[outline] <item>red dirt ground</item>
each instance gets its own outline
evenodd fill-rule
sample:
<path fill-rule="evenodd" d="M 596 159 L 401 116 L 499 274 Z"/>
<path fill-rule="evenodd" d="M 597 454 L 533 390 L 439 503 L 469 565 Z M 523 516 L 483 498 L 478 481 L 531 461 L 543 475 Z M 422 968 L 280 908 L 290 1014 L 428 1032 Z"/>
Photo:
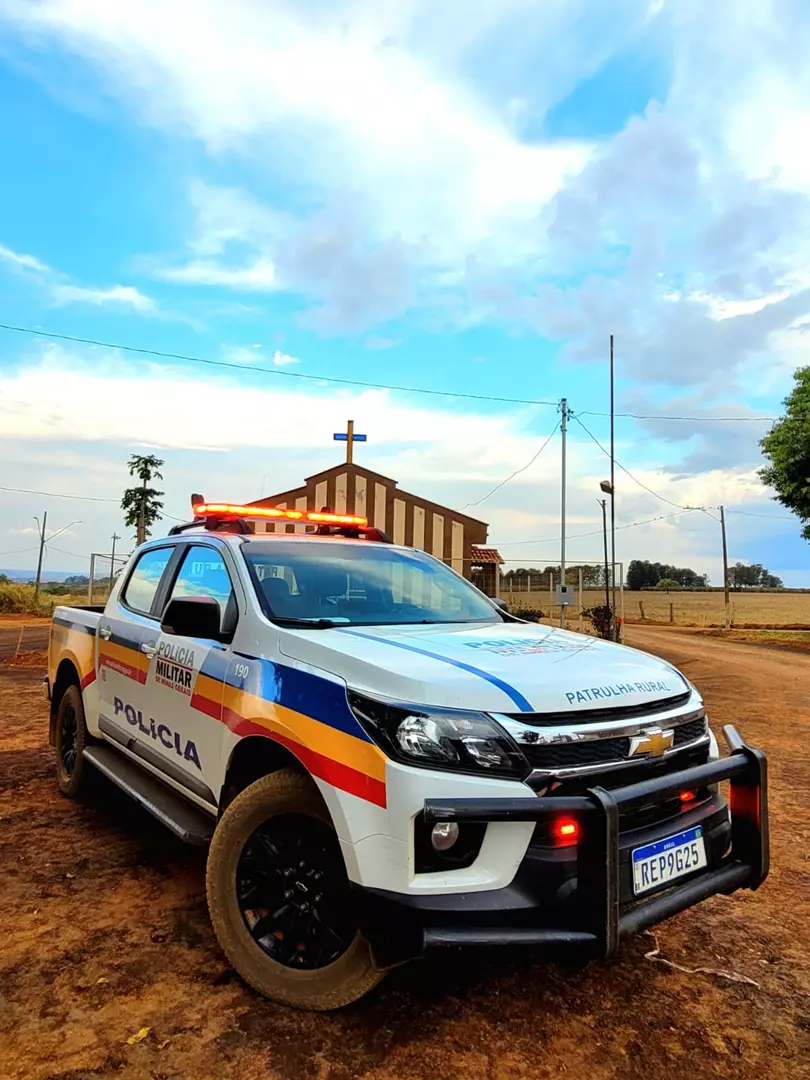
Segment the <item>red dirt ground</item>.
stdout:
<path fill-rule="evenodd" d="M 619 958 L 575 973 L 531 959 L 471 957 L 412 965 L 393 974 L 367 999 L 338 1014 L 298 1013 L 260 998 L 241 983 L 218 950 L 204 906 L 204 854 L 184 847 L 116 790 L 100 784 L 94 799 L 75 804 L 58 796 L 46 733 L 47 708 L 39 689 L 40 668 L 0 665 L 0 872 L 4 896 L 0 912 L 0 1076 L 28 1080 L 89 1080 L 90 1076 L 157 1080 L 225 1078 L 283 1080 L 519 1080 L 564 1077 L 569 1080 L 810 1079 L 810 747 L 810 658 L 675 633 L 630 628 L 629 641 L 676 662 L 704 690 L 714 726 L 733 721 L 770 755 L 773 873 L 760 891 L 713 899 L 657 929 L 663 956 L 689 968 L 702 966 L 744 974 L 760 986 L 674 971 L 644 958 L 654 943 L 648 936 L 627 942 Z M 149 1027 L 142 1042 L 128 1046 L 127 1038 Z"/>

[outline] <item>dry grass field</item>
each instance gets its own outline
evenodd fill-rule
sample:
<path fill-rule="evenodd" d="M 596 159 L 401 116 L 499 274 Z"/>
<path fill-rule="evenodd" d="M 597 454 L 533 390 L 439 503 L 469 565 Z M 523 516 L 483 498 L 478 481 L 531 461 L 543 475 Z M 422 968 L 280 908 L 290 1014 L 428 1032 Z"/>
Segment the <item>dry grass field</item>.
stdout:
<path fill-rule="evenodd" d="M 655 623 L 668 623 L 670 619 L 670 605 L 673 605 L 673 622 L 678 625 L 704 627 L 722 626 L 724 619 L 724 600 L 722 592 L 624 592 L 624 616 L 626 622 L 636 623 L 643 621 L 639 604 L 643 605 L 644 620 Z M 775 592 L 771 593 L 731 593 L 732 624 L 739 627 L 810 627 L 810 593 Z M 503 596 L 517 613 L 521 607 L 540 607 L 546 615 L 558 616 L 559 608 L 550 606 L 548 590 L 529 593 L 525 592 L 504 593 Z M 604 593 L 598 590 L 584 590 L 582 596 L 582 606 L 588 608 L 604 602 Z M 570 611 L 569 621 L 575 628 L 578 623 L 579 608 L 575 605 Z"/>

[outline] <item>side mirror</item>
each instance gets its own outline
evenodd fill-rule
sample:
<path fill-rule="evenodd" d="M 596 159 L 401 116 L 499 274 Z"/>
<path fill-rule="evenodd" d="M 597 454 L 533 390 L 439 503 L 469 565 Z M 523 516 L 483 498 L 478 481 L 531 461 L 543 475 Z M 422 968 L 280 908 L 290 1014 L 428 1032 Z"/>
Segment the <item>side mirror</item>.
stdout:
<path fill-rule="evenodd" d="M 170 635 L 210 639 L 217 639 L 220 634 L 221 621 L 219 603 L 211 597 L 200 596 L 198 597 L 178 598 L 170 601 L 164 612 L 161 624 L 161 632 Z"/>
<path fill-rule="evenodd" d="M 490 597 L 491 602 L 497 607 L 508 614 L 510 610 L 508 602 L 503 599 L 499 597 Z"/>

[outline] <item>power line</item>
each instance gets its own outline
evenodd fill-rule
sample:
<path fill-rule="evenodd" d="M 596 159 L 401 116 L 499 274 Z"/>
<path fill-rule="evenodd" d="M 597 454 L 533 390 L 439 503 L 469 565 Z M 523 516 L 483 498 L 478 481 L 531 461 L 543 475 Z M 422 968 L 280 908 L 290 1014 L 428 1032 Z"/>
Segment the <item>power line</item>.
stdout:
<path fill-rule="evenodd" d="M 204 358 L 193 355 L 176 353 L 52 332 L 8 324 L 0 323 L 1 330 L 49 339 L 93 346 L 165 359 L 170 359 L 216 367 L 262 373 L 294 379 L 375 389 L 381 389 L 432 396 L 523 405 L 538 405 L 557 408 L 558 402 L 538 399 L 522 399 L 510 397 L 474 394 L 392 384 L 388 384 L 295 372 L 285 370 Z M 770 416 L 697 416 L 666 414 L 639 414 L 631 412 L 619 412 L 616 417 L 644 420 L 657 419 L 662 420 L 712 422 L 774 422 L 779 418 Z M 581 415 L 605 417 L 610 413 L 595 411 L 583 411 Z"/>
<path fill-rule="evenodd" d="M 645 525 L 655 522 L 669 520 L 700 509 L 696 507 L 692 508 L 685 508 L 676 513 L 665 515 L 660 515 L 652 518 L 617 526 L 617 531 Z M 529 545 L 535 543 L 559 542 L 559 535 L 548 538 L 498 543 L 498 548 L 509 546 Z M 568 535 L 569 540 L 589 537 L 597 535 L 601 536 L 603 531 L 601 529 L 580 534 Z"/>
<path fill-rule="evenodd" d="M 661 414 L 640 414 L 629 412 L 615 412 L 615 418 L 630 418 L 641 420 L 663 420 L 709 422 L 775 422 L 780 418 L 772 416 L 708 416 Z M 588 410 L 583 410 L 580 415 L 603 417 L 609 417 L 610 413 Z"/>
<path fill-rule="evenodd" d="M 640 487 L 661 501 L 682 510 L 701 509 L 697 508 L 684 506 L 673 501 L 659 494 L 639 480 L 624 466 L 616 459 L 614 459 L 616 465 Z M 573 418 L 583 429 L 593 441 L 608 458 L 611 455 L 575 413 Z"/>
<path fill-rule="evenodd" d="M 112 503 L 118 504 L 119 500 L 114 498 L 110 498 L 83 496 L 73 495 L 28 489 L 24 489 L 12 487 L 0 486 L 0 491 L 37 495 L 54 498 L 66 499 L 80 501 L 88 501 Z M 160 515 L 161 518 L 165 517 L 171 520 L 182 523 L 189 519 L 174 516 L 163 511 Z"/>
<path fill-rule="evenodd" d="M 774 515 L 764 514 L 740 510 L 736 510 L 726 509 L 726 513 L 730 513 L 740 515 L 759 518 L 764 518 L 774 520 L 795 522 L 795 518 L 782 515 Z"/>
<path fill-rule="evenodd" d="M 0 556 L 10 555 L 13 554 L 26 553 L 31 551 L 38 550 L 38 545 L 37 545 L 24 549 L 15 549 L 13 550 L 0 552 Z"/>
<path fill-rule="evenodd" d="M 0 323 L 0 329 L 29 335 L 157 357 L 210 366 L 253 372 L 258 372 L 295 379 L 318 382 L 323 382 L 374 389 L 380 389 L 442 397 L 525 405 L 542 405 L 556 408 L 558 403 L 554 401 L 483 395 L 380 383 L 287 371 L 282 369 L 214 360 L 191 355 L 162 351 L 50 332 Z"/>
<path fill-rule="evenodd" d="M 553 430 L 539 449 L 527 463 L 513 472 L 509 476 L 499 483 L 486 494 L 475 502 L 470 502 L 459 508 L 459 512 L 471 507 L 478 506 L 486 500 L 516 476 L 525 471 L 535 462 L 547 447 L 561 425 L 558 421 Z"/>
<path fill-rule="evenodd" d="M 118 499 L 61 494 L 44 491 L 12 487 L 0 486 L 0 491 L 38 495 L 49 497 L 83 501 L 106 502 L 112 502 L 117 503 Z"/>

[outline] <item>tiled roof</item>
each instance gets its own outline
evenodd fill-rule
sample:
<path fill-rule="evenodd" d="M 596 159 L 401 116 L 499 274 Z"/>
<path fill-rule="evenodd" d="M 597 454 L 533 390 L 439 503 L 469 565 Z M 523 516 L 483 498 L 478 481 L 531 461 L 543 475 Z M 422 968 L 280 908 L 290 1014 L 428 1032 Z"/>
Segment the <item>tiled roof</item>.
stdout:
<path fill-rule="evenodd" d="M 497 549 L 473 546 L 471 550 L 473 564 L 494 563 L 498 565 L 503 565 L 504 561 Z"/>

